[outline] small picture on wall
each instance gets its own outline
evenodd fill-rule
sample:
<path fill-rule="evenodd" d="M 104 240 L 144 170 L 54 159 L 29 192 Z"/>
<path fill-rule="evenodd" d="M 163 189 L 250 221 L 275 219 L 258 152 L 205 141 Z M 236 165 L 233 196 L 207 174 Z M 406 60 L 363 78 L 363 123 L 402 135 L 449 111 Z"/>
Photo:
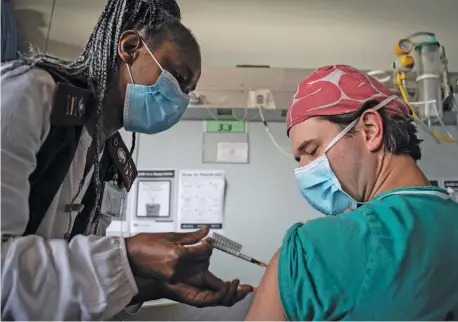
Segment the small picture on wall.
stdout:
<path fill-rule="evenodd" d="M 166 218 L 170 217 L 171 188 L 171 180 L 144 180 L 138 182 L 138 188 L 137 209 L 136 216 L 140 218 Z"/>

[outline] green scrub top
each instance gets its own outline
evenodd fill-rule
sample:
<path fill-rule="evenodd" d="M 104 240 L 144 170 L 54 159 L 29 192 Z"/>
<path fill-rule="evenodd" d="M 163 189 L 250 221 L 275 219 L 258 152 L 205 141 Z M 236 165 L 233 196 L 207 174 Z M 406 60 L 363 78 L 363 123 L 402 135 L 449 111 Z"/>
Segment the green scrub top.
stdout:
<path fill-rule="evenodd" d="M 290 320 L 458 320 L 458 203 L 442 189 L 434 187 L 409 187 L 386 192 L 376 197 L 354 211 L 336 216 L 329 216 L 308 221 L 304 224 L 297 224 L 290 228 L 283 241 L 279 257 L 278 276 L 280 295 L 286 317 Z"/>

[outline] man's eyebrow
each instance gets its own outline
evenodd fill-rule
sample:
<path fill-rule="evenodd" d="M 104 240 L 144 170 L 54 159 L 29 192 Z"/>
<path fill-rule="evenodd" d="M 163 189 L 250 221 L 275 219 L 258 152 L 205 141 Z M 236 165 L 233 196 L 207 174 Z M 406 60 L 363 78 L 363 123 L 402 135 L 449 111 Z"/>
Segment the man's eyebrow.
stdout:
<path fill-rule="evenodd" d="M 301 153 L 305 150 L 307 146 L 315 141 L 315 139 L 308 139 L 310 140 L 305 140 L 301 143 L 297 149 L 298 154 L 299 153 Z"/>
<path fill-rule="evenodd" d="M 308 139 L 310 140 L 305 140 L 300 144 L 296 150 L 299 155 L 303 153 L 307 146 L 310 144 L 315 140 L 313 139 Z M 300 158 L 301 157 L 297 156 L 295 157 L 295 161 L 300 162 Z"/>

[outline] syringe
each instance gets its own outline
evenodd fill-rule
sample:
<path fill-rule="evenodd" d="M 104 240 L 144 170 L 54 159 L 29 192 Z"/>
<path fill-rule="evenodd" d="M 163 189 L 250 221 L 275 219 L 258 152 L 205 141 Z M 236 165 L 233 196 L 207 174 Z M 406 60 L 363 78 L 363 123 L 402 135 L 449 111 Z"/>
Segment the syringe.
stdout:
<path fill-rule="evenodd" d="M 217 233 L 213 233 L 212 237 L 209 239 L 213 247 L 226 253 L 265 268 L 267 268 L 267 264 L 264 263 L 246 255 L 240 253 L 241 249 L 242 249 L 242 245 L 231 240 Z"/>

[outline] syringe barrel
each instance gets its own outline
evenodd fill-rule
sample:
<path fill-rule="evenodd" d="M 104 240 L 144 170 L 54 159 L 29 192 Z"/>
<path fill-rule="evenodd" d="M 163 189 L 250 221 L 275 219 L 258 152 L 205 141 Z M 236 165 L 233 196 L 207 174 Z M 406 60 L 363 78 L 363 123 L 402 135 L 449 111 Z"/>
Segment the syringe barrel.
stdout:
<path fill-rule="evenodd" d="M 252 258 L 243 254 L 242 255 L 241 253 L 237 255 L 239 258 L 249 261 L 251 261 Z"/>

